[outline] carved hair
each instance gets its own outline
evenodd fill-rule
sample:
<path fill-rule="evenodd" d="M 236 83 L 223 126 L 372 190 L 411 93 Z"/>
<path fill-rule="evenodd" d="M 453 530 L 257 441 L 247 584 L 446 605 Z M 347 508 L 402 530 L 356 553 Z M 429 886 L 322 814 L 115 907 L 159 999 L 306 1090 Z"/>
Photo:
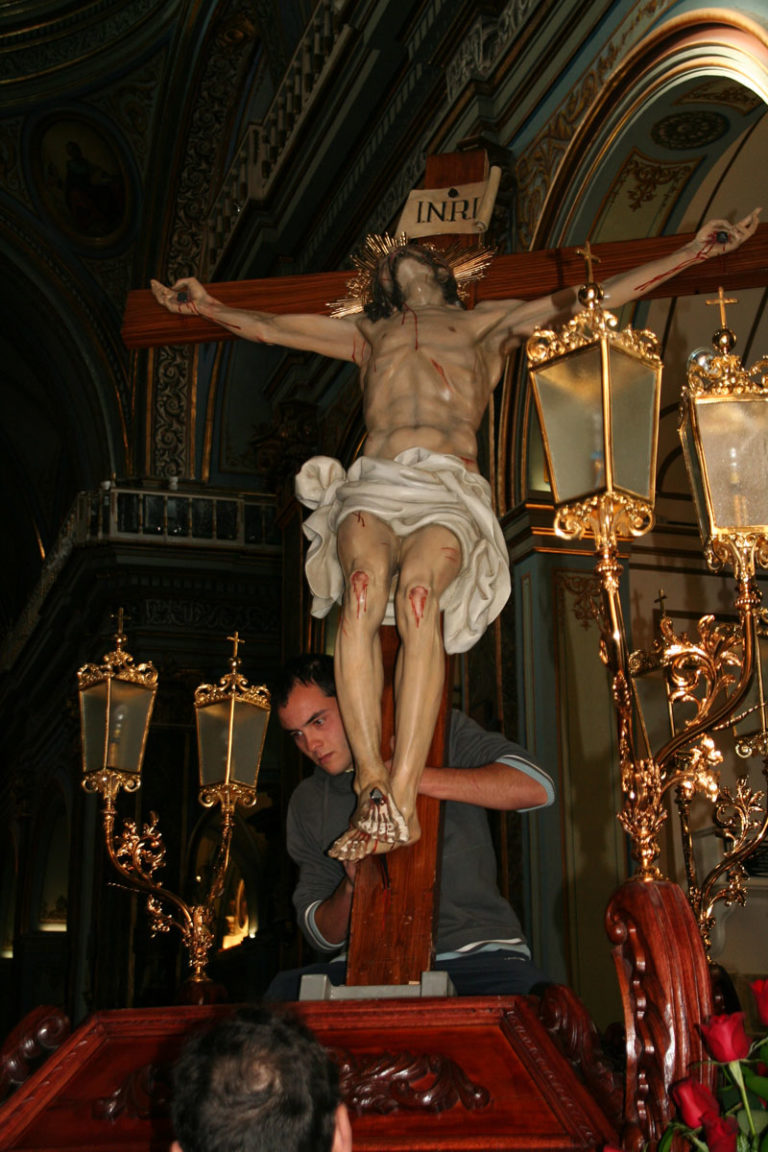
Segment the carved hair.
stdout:
<path fill-rule="evenodd" d="M 373 321 L 388 317 L 402 308 L 404 298 L 396 275 L 398 266 L 403 259 L 410 258 L 430 268 L 433 272 L 436 280 L 442 291 L 444 301 L 448 304 L 457 304 L 464 307 L 459 297 L 457 281 L 449 264 L 440 258 L 435 251 L 415 242 L 408 242 L 407 244 L 394 248 L 380 263 L 371 291 L 371 300 L 363 306 L 366 314 Z"/>
<path fill-rule="evenodd" d="M 331 1152 L 340 1097 L 337 1068 L 328 1053 L 300 1020 L 284 1013 L 256 1007 L 242 1009 L 235 1015 L 219 1021 L 210 1029 L 191 1036 L 174 1070 L 173 1121 L 175 1136 L 184 1152 Z"/>

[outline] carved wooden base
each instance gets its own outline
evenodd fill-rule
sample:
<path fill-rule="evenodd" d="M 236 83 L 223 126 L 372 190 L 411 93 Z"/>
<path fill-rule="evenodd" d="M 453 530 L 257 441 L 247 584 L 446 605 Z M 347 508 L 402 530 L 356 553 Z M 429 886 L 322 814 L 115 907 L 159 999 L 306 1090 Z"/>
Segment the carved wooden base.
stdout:
<path fill-rule="evenodd" d="M 344 1093 L 352 1116 L 356 1152 L 410 1152 L 417 1149 L 466 1150 L 598 1150 L 617 1139 L 614 1129 L 538 1019 L 538 1000 L 530 996 L 411 1001 L 371 1001 L 299 1005 L 297 1010 L 338 1059 Z M 169 1072 L 186 1030 L 234 1010 L 226 1006 L 102 1012 L 87 1020 L 0 1109 L 0 1150 L 104 1152 L 111 1149 L 139 1152 L 166 1152 L 170 1139 Z"/>

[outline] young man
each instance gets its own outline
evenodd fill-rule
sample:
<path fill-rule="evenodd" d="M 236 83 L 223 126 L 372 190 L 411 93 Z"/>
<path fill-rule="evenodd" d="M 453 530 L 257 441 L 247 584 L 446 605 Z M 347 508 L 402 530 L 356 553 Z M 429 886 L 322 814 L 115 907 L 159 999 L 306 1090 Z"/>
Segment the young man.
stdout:
<path fill-rule="evenodd" d="M 448 972 L 460 995 L 523 993 L 546 978 L 533 964 L 517 915 L 496 887 L 497 866 L 485 808 L 526 811 L 551 804 L 555 796 L 551 779 L 522 749 L 499 734 L 486 732 L 458 710 L 451 713 L 446 767 L 423 769 L 419 792 L 445 801 L 434 969 Z M 355 806 L 352 755 L 339 710 L 334 681 L 333 662 L 329 656 L 309 654 L 288 662 L 272 688 L 272 701 L 280 723 L 315 766 L 313 774 L 299 785 L 290 800 L 287 819 L 287 847 L 300 872 L 293 900 L 300 926 L 311 947 L 331 958 L 325 962 L 278 975 L 266 993 L 269 999 L 297 999 L 300 976 L 308 971 L 328 973 L 332 983 L 344 983 L 346 961 L 337 955 L 346 942 L 358 862 L 330 858 L 326 851 L 348 824 Z"/>
<path fill-rule="evenodd" d="M 352 1152 L 350 1119 L 340 1096 L 338 1070 L 327 1052 L 300 1020 L 260 1008 L 247 1008 L 190 1037 L 175 1067 L 172 1112 L 175 1139 L 170 1152 Z"/>
<path fill-rule="evenodd" d="M 343 601 L 335 655 L 340 706 L 355 759 L 357 804 L 352 824 L 332 850 L 337 858 L 351 860 L 415 841 L 420 834 L 414 806 L 441 699 L 443 676 L 443 635 L 447 652 L 467 651 L 504 606 L 510 589 L 506 548 L 492 511 L 490 488 L 478 472 L 476 434 L 508 354 L 537 328 L 566 321 L 579 307 L 576 288 L 536 300 L 485 301 L 467 312 L 457 300 L 457 286 L 450 264 L 420 244 L 370 238 L 372 257 L 350 284 L 359 315 L 280 315 L 236 309 L 222 304 L 194 278 L 182 278 L 171 287 L 151 282 L 157 302 L 176 314 L 200 314 L 247 339 L 320 353 L 358 365 L 367 433 L 363 454 L 345 474 L 339 462 L 321 456 L 307 463 L 296 481 L 299 498 L 315 510 L 304 526 L 312 541 L 306 565 L 316 615 L 325 615 L 337 598 Z M 736 249 L 757 228 L 758 209 L 735 225 L 711 220 L 678 252 L 604 282 L 606 307 L 616 308 L 691 265 Z M 380 756 L 382 671 L 378 632 L 392 601 L 402 644 L 395 677 L 396 723 L 391 773 Z"/>

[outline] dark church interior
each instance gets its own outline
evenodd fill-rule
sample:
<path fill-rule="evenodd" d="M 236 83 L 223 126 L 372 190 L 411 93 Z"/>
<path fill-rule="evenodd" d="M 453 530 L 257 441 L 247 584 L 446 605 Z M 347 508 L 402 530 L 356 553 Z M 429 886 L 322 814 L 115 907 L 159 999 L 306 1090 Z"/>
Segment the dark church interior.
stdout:
<path fill-rule="evenodd" d="M 56 1010 L 63 1036 L 120 1045 L 121 1076 L 129 1064 L 121 1018 L 141 1035 L 142 1066 L 162 1060 L 182 1028 L 224 1009 L 177 1006 L 189 977 L 188 954 L 177 929 L 151 931 L 146 896 L 117 875 L 105 848 L 102 797 L 84 790 L 78 669 L 99 664 L 121 634 L 135 665 L 153 663 L 158 685 L 138 788 L 117 795 L 117 826 L 159 827 L 165 852 L 159 882 L 189 907 L 206 900 L 221 838 L 221 811 L 199 803 L 195 690 L 227 675 L 236 635 L 239 671 L 251 686 L 269 685 L 289 656 L 333 649 L 338 617 L 314 618 L 303 568 L 306 543 L 293 478 L 307 459 L 322 454 L 349 466 L 364 449 L 366 426 L 356 364 L 244 339 L 163 313 L 148 287 L 193 275 L 237 304 L 318 312 L 342 295 L 365 236 L 394 234 L 410 191 L 423 187 L 431 159 L 480 157 L 500 178 L 484 241 L 498 260 L 474 291 L 535 298 L 584 281 L 578 245 L 594 245 L 596 280 L 673 250 L 713 218 L 735 224 L 763 203 L 768 134 L 768 3 L 713 8 L 683 0 L 483 0 L 450 4 L 437 0 L 8 0 L 0 5 L 0 472 L 6 540 L 0 579 L 0 1044 L 43 1005 Z M 510 558 L 512 595 L 476 646 L 450 660 L 449 704 L 527 748 L 555 782 L 555 804 L 536 813 L 490 813 L 501 891 L 517 911 L 536 961 L 559 989 L 540 1005 L 478 1003 L 475 1024 L 499 1112 L 452 1097 L 409 1130 L 360 1107 L 353 1131 L 363 1148 L 654 1148 L 670 1115 L 669 1080 L 701 1052 L 696 1013 L 748 1005 L 750 982 L 768 974 L 768 851 L 763 847 L 767 754 L 725 752 L 721 776 L 733 796 L 742 775 L 756 794 L 743 866 L 747 900 L 717 898 L 703 949 L 690 907 L 692 880 L 671 788 L 659 824 L 661 886 L 653 928 L 628 878 L 639 868 L 621 813 L 625 795 L 608 660 L 601 661 L 601 608 L 593 539 L 555 536 L 552 482 L 523 346 L 511 351 L 479 431 L 479 456 Z M 631 649 L 650 651 L 660 624 L 692 636 L 705 613 L 738 627 L 733 571 L 708 565 L 677 427 L 687 365 L 722 327 L 733 331 L 745 366 L 768 354 L 768 222 L 743 244 L 617 310 L 620 325 L 655 332 L 663 361 L 652 530 L 620 545 L 620 600 Z M 272 710 L 252 806 L 235 808 L 229 864 L 214 909 L 208 975 L 230 1004 L 259 1001 L 276 973 L 312 960 L 291 905 L 296 872 L 284 845 L 287 802 L 308 768 Z M 18 1043 L 2 1048 L 0 1149 L 167 1148 L 167 1106 L 154 1102 L 71 1126 L 59 1141 L 52 1118 L 68 1092 L 35 1054 L 28 1083 L 46 1083 L 51 1114 L 38 1131 L 15 1100 L 27 1089 L 7 1072 Z M 333 1047 L 358 1030 L 405 1029 L 411 1049 L 424 1022 L 417 1005 L 361 1001 L 359 1013 L 309 1005 L 306 1018 Z M 665 1040 L 638 1008 L 644 968 L 631 949 L 645 930 L 662 952 L 652 962 Z M 505 1093 L 511 1060 L 500 1040 L 551 1084 L 546 1108 Z M 698 869 L 718 867 L 724 838 L 696 800 L 688 830 Z M 647 739 L 660 745 L 669 710 L 660 695 L 650 707 Z M 459 1027 L 450 1004 L 433 1009 L 444 1033 Z M 552 1103 L 574 1091 L 572 1111 Z M 709 963 L 725 982 L 708 987 Z"/>

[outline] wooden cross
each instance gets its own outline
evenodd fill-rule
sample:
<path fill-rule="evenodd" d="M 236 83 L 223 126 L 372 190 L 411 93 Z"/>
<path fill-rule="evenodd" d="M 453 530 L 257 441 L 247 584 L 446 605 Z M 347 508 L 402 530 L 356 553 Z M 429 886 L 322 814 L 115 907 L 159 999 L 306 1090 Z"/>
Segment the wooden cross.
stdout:
<path fill-rule="evenodd" d="M 534 299 L 583 282 L 583 261 L 578 248 L 565 247 L 496 257 L 485 277 L 475 285 L 476 300 Z M 226 304 L 241 308 L 291 314 L 326 311 L 328 303 L 344 296 L 351 270 L 254 280 L 217 283 L 212 291 Z M 768 280 L 768 223 L 759 225 L 754 237 L 732 253 L 696 264 L 644 294 L 644 299 L 716 292 L 719 284 L 729 291 L 765 286 Z M 156 347 L 161 345 L 227 341 L 237 336 L 202 317 L 173 315 L 159 306 L 148 288 L 129 292 L 122 328 L 123 340 L 128 348 Z M 601 243 L 591 248 L 592 260 L 600 260 L 603 280 L 672 253 L 693 235 Z M 430 186 L 448 186 L 451 181 L 439 185 L 428 178 Z"/>

